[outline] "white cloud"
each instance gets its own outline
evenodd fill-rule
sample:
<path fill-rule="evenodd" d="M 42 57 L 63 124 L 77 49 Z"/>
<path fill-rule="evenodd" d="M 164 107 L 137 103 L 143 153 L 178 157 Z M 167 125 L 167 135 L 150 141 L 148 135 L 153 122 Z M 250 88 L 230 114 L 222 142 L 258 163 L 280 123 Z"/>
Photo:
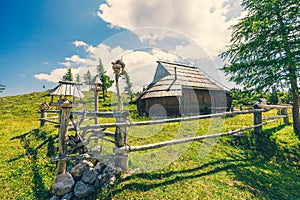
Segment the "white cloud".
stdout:
<path fill-rule="evenodd" d="M 89 53 L 93 52 L 96 48 L 94 46 L 90 45 L 89 46 L 85 48 L 86 52 L 90 52 Z"/>
<path fill-rule="evenodd" d="M 174 30 L 175 31 L 187 35 L 198 43 L 211 57 L 216 57 L 220 51 L 229 41 L 230 35 L 229 26 L 235 22 L 236 18 L 241 13 L 232 13 L 241 11 L 237 9 L 240 5 L 238 0 L 234 3 L 231 3 L 227 0 L 213 0 L 209 1 L 203 0 L 188 0 L 184 1 L 180 0 L 153 0 L 149 1 L 145 0 L 129 0 L 125 1 L 121 0 L 110 0 L 105 4 L 100 4 L 99 9 L 98 16 L 111 25 L 111 27 L 121 27 L 133 31 L 138 28 L 151 27 L 157 27 Z"/>
<path fill-rule="evenodd" d="M 42 74 L 36 74 L 35 77 L 36 78 L 40 80 L 46 80 L 50 82 L 57 82 L 61 80 L 63 75 L 66 73 L 66 68 L 57 68 L 59 69 L 54 69 L 50 74 L 46 74 L 40 73 Z"/>
<path fill-rule="evenodd" d="M 65 58 L 66 61 L 70 61 L 74 63 L 84 63 L 85 61 L 85 59 L 81 58 L 77 55 L 73 55 L 70 57 Z"/>
<path fill-rule="evenodd" d="M 85 42 L 83 41 L 79 41 L 77 40 L 73 42 L 73 45 L 76 47 L 83 47 L 86 52 L 90 53 L 96 48 L 91 45 L 89 45 Z"/>
<path fill-rule="evenodd" d="M 57 69 L 52 70 L 50 74 L 46 74 L 42 73 L 34 75 L 34 77 L 40 80 L 45 80 L 51 82 L 56 82 L 56 83 L 62 80 L 62 77 L 67 73 L 67 69 L 65 68 L 57 68 Z M 72 73 L 75 74 L 79 73 L 78 72 L 78 69 L 72 69 Z"/>
<path fill-rule="evenodd" d="M 60 62 L 59 64 L 63 65 L 67 67 L 71 67 L 71 62 L 69 61 L 65 62 Z"/>
<path fill-rule="evenodd" d="M 98 64 L 98 60 L 100 57 L 104 66 L 104 67 L 108 67 L 111 63 L 112 62 L 122 57 L 125 51 L 124 49 L 119 46 L 112 48 L 102 43 L 95 47 L 95 48 L 91 54 L 89 59 L 91 60 L 95 60 L 96 61 L 95 66 Z"/>
<path fill-rule="evenodd" d="M 77 40 L 73 42 L 73 45 L 76 47 L 83 47 L 81 46 L 85 47 L 88 46 L 87 43 L 83 42 L 85 41 L 79 41 Z"/>

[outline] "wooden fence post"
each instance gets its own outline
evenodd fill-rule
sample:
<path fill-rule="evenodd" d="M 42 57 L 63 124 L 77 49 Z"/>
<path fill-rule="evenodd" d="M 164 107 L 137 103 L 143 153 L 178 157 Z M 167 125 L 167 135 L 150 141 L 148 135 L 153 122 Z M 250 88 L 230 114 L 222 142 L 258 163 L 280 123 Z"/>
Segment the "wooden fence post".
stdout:
<path fill-rule="evenodd" d="M 289 123 L 289 119 L 288 112 L 287 108 L 283 108 L 282 110 L 282 114 L 285 115 L 284 119 L 284 123 Z"/>
<path fill-rule="evenodd" d="M 40 127 L 44 126 L 46 122 L 44 119 L 47 117 L 47 114 L 44 109 L 39 110 L 41 111 Z"/>
<path fill-rule="evenodd" d="M 123 171 L 127 171 L 128 169 L 128 153 L 126 152 L 120 152 L 117 150 L 127 145 L 128 141 L 128 128 L 125 124 L 125 126 L 118 126 L 116 127 L 115 140 L 116 151 L 115 164 L 116 167 L 120 167 Z M 129 113 L 128 111 L 124 111 L 122 112 L 118 112 L 116 116 L 116 122 L 119 123 L 127 122 L 128 120 Z"/>
<path fill-rule="evenodd" d="M 67 153 L 67 138 L 69 121 L 71 108 L 72 108 L 72 104 L 61 104 L 60 116 L 59 120 L 60 124 L 59 129 L 59 142 L 58 140 L 59 146 L 59 156 L 65 156 Z M 57 169 L 57 174 L 64 174 L 66 171 L 66 160 L 58 160 Z"/>
<path fill-rule="evenodd" d="M 126 125 L 124 126 L 118 126 L 116 127 L 115 138 L 115 153 L 116 151 L 115 160 L 115 167 L 120 167 L 123 171 L 127 171 L 128 169 L 128 153 L 126 152 L 121 152 L 118 150 L 126 145 L 127 145 L 127 134 L 128 130 Z M 113 63 L 113 68 L 115 75 L 115 80 L 117 93 L 118 103 L 118 111 L 116 117 L 116 122 L 118 123 L 127 122 L 129 116 L 128 112 L 123 112 L 123 105 L 121 96 L 119 88 L 119 80 L 120 74 L 123 74 L 123 72 L 125 65 L 122 60 L 118 60 L 117 62 Z"/>
<path fill-rule="evenodd" d="M 256 111 L 258 112 L 254 112 L 254 125 L 262 124 L 262 112 L 260 111 Z M 262 126 L 259 126 L 254 128 L 254 133 L 259 134 L 263 133 L 262 132 Z"/>
<path fill-rule="evenodd" d="M 96 111 L 94 112 L 98 112 L 98 105 L 99 97 L 98 92 L 95 86 L 94 95 L 95 101 L 95 105 L 93 106 L 95 106 L 94 110 Z M 98 124 L 98 118 L 96 114 L 94 121 L 95 119 L 95 124 Z"/>

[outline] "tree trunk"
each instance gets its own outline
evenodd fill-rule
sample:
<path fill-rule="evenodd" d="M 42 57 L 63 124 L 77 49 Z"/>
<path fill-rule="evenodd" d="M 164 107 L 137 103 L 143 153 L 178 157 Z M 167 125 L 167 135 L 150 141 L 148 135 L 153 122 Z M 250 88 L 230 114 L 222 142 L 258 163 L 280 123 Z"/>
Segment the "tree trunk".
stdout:
<path fill-rule="evenodd" d="M 297 80 L 298 79 L 294 78 L 290 80 L 291 82 L 291 90 L 293 101 L 293 106 L 292 110 L 293 118 L 293 125 L 294 131 L 299 138 L 300 138 L 300 126 L 299 109 L 299 93 L 297 84 Z"/>
<path fill-rule="evenodd" d="M 103 101 L 105 102 L 106 101 L 105 96 L 105 88 L 102 88 Z"/>

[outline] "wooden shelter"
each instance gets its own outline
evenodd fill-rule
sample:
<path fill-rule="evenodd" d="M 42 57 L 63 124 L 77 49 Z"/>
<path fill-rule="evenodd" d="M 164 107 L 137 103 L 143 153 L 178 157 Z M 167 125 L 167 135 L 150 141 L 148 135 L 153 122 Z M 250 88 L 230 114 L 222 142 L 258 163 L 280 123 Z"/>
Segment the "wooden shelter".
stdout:
<path fill-rule="evenodd" d="M 92 80 L 90 84 L 90 91 L 92 91 L 97 92 L 102 90 L 102 88 L 103 84 L 98 75 L 96 75 Z"/>
<path fill-rule="evenodd" d="M 84 96 L 85 95 L 81 92 L 80 87 L 81 84 L 69 81 L 59 81 L 59 85 L 52 89 L 49 93 L 50 96 L 52 97 L 50 105 L 54 106 L 58 106 L 63 103 L 70 103 L 75 104 L 75 98 L 83 98 Z M 59 98 L 55 103 L 54 101 L 54 96 L 58 96 Z M 73 99 L 69 99 L 70 96 Z"/>
<path fill-rule="evenodd" d="M 158 61 L 158 64 L 155 75 L 153 80 L 135 101 L 140 115 L 161 116 L 172 116 L 189 115 L 204 114 L 225 111 L 230 109 L 232 99 L 231 98 L 229 92 L 225 90 L 212 81 L 207 77 L 198 69 L 195 67 L 181 64 L 162 61 Z"/>

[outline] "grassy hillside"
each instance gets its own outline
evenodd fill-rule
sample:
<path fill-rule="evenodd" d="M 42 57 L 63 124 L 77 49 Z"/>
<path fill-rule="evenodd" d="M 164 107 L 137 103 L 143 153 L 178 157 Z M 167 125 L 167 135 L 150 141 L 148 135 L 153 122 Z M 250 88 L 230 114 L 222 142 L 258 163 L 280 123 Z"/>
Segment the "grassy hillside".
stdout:
<path fill-rule="evenodd" d="M 291 124 L 285 125 L 280 119 L 278 122 L 265 126 L 263 135 L 253 136 L 252 131 L 248 131 L 244 135 L 220 138 L 216 141 L 210 140 L 149 151 L 130 154 L 130 166 L 135 172 L 123 174 L 117 181 L 116 185 L 99 194 L 99 199 L 231 199 L 300 199 L 300 141 L 293 133 Z M 32 93 L 25 95 L 0 98 L 0 199 L 49 199 L 51 195 L 51 187 L 55 179 L 56 165 L 50 158 L 53 153 L 58 130 L 51 125 L 39 128 L 39 106 L 42 102 L 51 100 L 43 93 Z M 129 128 L 130 145 L 138 145 L 186 136 L 208 134 L 218 130 L 226 131 L 253 124 L 252 115 L 244 115 L 231 118 L 227 118 L 224 122 L 220 119 L 208 119 L 190 123 L 175 123 L 158 126 Z M 105 102 L 100 101 L 101 110 L 112 110 L 111 106 L 116 106 L 109 95 L 109 100 Z M 93 109 L 93 94 L 87 94 L 84 103 L 86 107 Z M 142 120 L 134 112 L 131 116 L 131 120 Z M 277 112 L 272 111 L 264 115 L 271 115 Z"/>

